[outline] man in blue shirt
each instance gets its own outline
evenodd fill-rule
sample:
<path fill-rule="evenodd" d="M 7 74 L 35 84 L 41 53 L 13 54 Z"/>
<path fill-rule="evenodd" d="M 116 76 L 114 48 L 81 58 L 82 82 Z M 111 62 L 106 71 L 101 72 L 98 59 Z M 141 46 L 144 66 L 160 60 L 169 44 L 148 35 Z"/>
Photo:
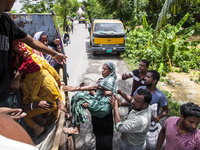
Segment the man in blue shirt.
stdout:
<path fill-rule="evenodd" d="M 150 93 L 151 91 L 152 96 L 152 100 L 150 104 L 151 105 L 156 103 L 158 104 L 157 113 L 158 115 L 152 119 L 157 123 L 160 119 L 168 114 L 169 109 L 168 108 L 168 102 L 167 98 L 164 93 L 163 93 L 159 90 L 156 88 L 156 86 L 160 78 L 160 74 L 156 71 L 154 70 L 150 70 L 149 72 L 148 70 L 146 77 L 143 79 L 145 80 L 144 85 L 146 86 L 141 86 L 137 88 L 133 95 L 135 96 L 137 92 L 138 89 L 145 89 L 149 91 Z M 162 107 L 162 110 L 160 114 L 159 113 L 160 107 Z"/>

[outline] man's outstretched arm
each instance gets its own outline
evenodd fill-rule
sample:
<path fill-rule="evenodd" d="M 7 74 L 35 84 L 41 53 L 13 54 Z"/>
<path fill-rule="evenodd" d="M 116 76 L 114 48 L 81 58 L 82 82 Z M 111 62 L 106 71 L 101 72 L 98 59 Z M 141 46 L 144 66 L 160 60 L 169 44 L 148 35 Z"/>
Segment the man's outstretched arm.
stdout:
<path fill-rule="evenodd" d="M 132 103 L 131 102 L 133 98 L 132 96 L 128 95 L 124 92 L 122 90 L 118 90 L 118 94 L 120 94 L 128 103 Z"/>
<path fill-rule="evenodd" d="M 67 57 L 68 56 L 63 55 L 62 53 L 58 53 L 58 52 L 49 48 L 39 41 L 35 39 L 34 39 L 29 35 L 28 35 L 24 38 L 18 40 L 25 43 L 32 48 L 37 50 L 43 53 L 51 55 L 57 62 L 61 64 L 66 63 L 65 61 Z"/>
<path fill-rule="evenodd" d="M 163 126 L 159 134 L 159 136 L 157 140 L 157 145 L 156 150 L 160 150 L 162 145 L 165 138 L 165 134 L 166 130 Z"/>

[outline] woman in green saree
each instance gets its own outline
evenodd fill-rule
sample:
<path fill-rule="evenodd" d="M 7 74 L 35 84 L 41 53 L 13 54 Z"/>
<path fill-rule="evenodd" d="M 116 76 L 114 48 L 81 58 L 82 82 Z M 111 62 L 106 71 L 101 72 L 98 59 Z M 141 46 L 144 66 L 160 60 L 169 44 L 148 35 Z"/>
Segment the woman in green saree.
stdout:
<path fill-rule="evenodd" d="M 73 127 L 63 129 L 64 132 L 70 134 L 79 134 L 79 129 L 80 123 L 85 123 L 87 120 L 82 107 L 87 108 L 90 112 L 92 116 L 96 116 L 97 117 L 102 118 L 109 114 L 112 108 L 110 103 L 109 102 L 109 97 L 117 94 L 117 84 L 116 80 L 117 78 L 115 70 L 115 65 L 112 63 L 108 62 L 103 65 L 102 70 L 102 74 L 103 78 L 96 85 L 77 87 L 68 86 L 64 86 L 64 91 L 87 91 L 96 90 L 96 92 L 94 95 L 88 94 L 84 92 L 79 92 L 72 97 L 72 119 Z"/>

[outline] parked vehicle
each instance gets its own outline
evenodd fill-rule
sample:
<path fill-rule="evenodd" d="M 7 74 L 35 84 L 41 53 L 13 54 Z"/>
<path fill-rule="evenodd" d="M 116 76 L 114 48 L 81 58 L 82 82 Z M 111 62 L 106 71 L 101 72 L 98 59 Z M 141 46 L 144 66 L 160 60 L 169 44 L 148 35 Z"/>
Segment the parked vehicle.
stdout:
<path fill-rule="evenodd" d="M 119 20 L 109 19 L 94 19 L 91 24 L 91 27 L 88 27 L 88 30 L 90 34 L 90 44 L 92 47 L 92 51 L 94 56 L 95 55 L 98 53 L 103 53 L 103 54 L 116 52 L 118 54 L 125 51 L 125 36 L 124 27 L 123 23 Z"/>
<path fill-rule="evenodd" d="M 71 40 L 69 34 L 70 33 L 64 33 L 63 36 L 63 43 L 67 46 L 69 46 L 67 45 L 71 43 Z"/>
<path fill-rule="evenodd" d="M 79 19 L 79 23 L 85 23 L 86 21 L 85 17 L 80 17 Z"/>

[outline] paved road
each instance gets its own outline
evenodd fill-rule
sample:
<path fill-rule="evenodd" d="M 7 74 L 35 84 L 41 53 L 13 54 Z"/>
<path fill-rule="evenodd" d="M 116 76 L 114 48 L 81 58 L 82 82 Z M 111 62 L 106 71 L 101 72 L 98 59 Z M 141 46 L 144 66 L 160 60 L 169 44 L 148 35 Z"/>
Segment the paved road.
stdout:
<path fill-rule="evenodd" d="M 111 62 L 115 64 L 116 65 L 118 81 L 118 87 L 119 89 L 123 89 L 125 92 L 130 93 L 131 92 L 131 88 L 132 80 L 130 79 L 126 81 L 122 81 L 121 78 L 122 73 L 127 72 L 131 72 L 127 68 L 125 64 L 121 59 L 120 57 L 113 54 L 105 55 L 93 56 L 89 42 L 89 34 L 87 29 L 86 29 L 84 24 L 80 24 L 76 21 L 75 20 L 74 27 L 74 33 L 70 35 L 71 40 L 71 44 L 65 47 L 65 52 L 68 58 L 67 61 L 67 71 L 69 75 L 68 85 L 77 86 L 83 81 L 87 83 L 88 85 L 95 84 L 97 80 L 101 77 L 101 69 L 104 63 L 107 62 Z M 76 149 L 79 150 L 95 150 L 95 138 L 92 132 L 91 117 L 89 111 L 86 110 L 85 112 L 87 115 L 87 119 L 88 119 L 87 123 L 83 124 L 80 129 L 81 133 L 80 134 L 75 136 L 75 141 Z M 114 133 L 113 146 L 113 150 L 118 150 L 120 142 L 120 133 L 116 132 Z M 121 114 L 123 114 L 128 111 L 125 109 L 121 109 Z M 76 93 L 73 92 L 69 92 L 70 97 Z"/>

